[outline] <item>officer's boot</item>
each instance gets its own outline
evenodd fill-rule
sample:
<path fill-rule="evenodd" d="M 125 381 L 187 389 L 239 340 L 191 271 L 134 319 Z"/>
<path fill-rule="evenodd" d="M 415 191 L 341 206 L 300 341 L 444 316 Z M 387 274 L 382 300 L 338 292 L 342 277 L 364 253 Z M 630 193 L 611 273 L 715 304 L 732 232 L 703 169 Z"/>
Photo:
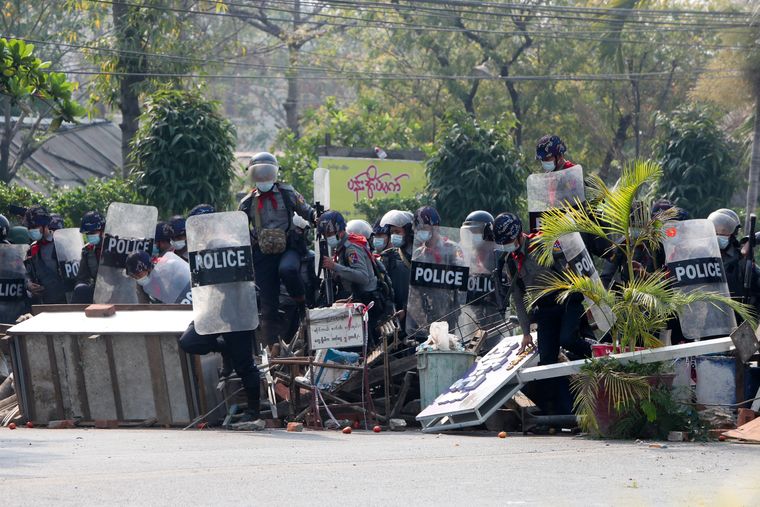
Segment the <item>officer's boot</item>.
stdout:
<path fill-rule="evenodd" d="M 248 407 L 237 422 L 231 425 L 232 429 L 237 430 L 259 431 L 265 429 L 266 423 L 260 417 L 260 399 L 252 396 L 248 394 L 247 399 Z"/>
<path fill-rule="evenodd" d="M 307 308 L 306 303 L 305 296 L 298 297 L 294 297 L 293 300 L 295 301 L 297 314 L 300 322 L 303 323 L 305 322 L 307 315 Z"/>

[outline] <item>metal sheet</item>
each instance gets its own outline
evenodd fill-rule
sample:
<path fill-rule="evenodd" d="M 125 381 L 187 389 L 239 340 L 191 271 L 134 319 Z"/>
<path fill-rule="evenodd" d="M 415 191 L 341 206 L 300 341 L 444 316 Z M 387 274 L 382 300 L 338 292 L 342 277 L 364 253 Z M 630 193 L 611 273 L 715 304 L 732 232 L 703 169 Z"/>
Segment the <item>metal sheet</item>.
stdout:
<path fill-rule="evenodd" d="M 159 311 L 140 310 L 117 312 L 114 316 L 91 318 L 85 316 L 84 312 L 70 312 L 42 313 L 9 329 L 8 333 L 12 335 L 55 334 L 170 334 L 181 335 L 193 319 L 192 311 L 173 310 Z"/>

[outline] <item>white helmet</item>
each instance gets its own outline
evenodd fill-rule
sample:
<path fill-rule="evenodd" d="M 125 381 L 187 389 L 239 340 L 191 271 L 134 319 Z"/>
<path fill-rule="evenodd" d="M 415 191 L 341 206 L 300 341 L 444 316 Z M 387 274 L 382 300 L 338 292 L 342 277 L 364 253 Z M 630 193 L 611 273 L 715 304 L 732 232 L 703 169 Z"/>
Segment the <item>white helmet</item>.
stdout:
<path fill-rule="evenodd" d="M 732 210 L 724 208 L 714 211 L 706 218 L 712 222 L 718 235 L 730 236 L 736 233 L 741 224 L 738 215 Z"/>
<path fill-rule="evenodd" d="M 356 234 L 360 235 L 364 237 L 368 240 L 372 234 L 372 227 L 367 221 L 358 219 L 354 219 L 347 222 L 346 227 L 346 232 L 352 234 Z"/>
<path fill-rule="evenodd" d="M 412 224 L 414 218 L 413 214 L 407 211 L 393 210 L 389 210 L 382 218 L 380 222 L 380 227 L 390 226 L 402 228 L 407 225 Z"/>

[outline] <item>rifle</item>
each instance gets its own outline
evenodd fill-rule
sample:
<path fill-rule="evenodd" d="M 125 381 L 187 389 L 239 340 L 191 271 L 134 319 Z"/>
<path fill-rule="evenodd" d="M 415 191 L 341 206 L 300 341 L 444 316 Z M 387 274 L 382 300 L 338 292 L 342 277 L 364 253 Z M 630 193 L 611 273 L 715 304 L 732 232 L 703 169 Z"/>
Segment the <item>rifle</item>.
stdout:
<path fill-rule="evenodd" d="M 745 267 L 744 280 L 744 294 L 743 301 L 746 305 L 750 303 L 751 297 L 752 280 L 754 272 L 754 249 L 756 245 L 755 228 L 756 230 L 756 216 L 754 213 L 750 215 L 750 229 L 748 235 L 748 250 L 747 259 Z"/>
<path fill-rule="evenodd" d="M 326 239 L 323 234 L 320 234 L 317 227 L 317 234 L 319 249 L 319 260 L 318 277 L 323 278 L 325 286 L 325 295 L 327 306 L 331 306 L 334 301 L 334 294 L 332 280 L 332 275 L 330 271 L 323 268 L 322 264 L 323 258 L 329 256 L 329 249 Z M 324 214 L 325 210 L 324 206 L 320 202 L 316 202 L 314 206 L 317 220 Z"/>

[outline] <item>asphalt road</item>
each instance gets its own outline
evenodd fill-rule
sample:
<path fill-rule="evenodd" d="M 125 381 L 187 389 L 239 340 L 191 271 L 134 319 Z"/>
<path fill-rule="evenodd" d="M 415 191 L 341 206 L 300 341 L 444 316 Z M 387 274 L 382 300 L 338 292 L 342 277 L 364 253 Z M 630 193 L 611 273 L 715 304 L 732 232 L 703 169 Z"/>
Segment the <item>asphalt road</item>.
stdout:
<path fill-rule="evenodd" d="M 366 505 L 463 506 L 526 504 L 541 505 L 760 505 L 760 446 L 730 443 L 676 444 L 660 450 L 635 442 L 606 442 L 571 436 L 511 437 L 500 439 L 491 433 L 473 434 L 425 435 L 414 431 L 376 434 L 356 431 L 348 436 L 334 431 L 290 433 L 279 430 L 251 433 L 210 430 L 61 430 L 0 428 L 0 506 L 74 505 Z"/>

